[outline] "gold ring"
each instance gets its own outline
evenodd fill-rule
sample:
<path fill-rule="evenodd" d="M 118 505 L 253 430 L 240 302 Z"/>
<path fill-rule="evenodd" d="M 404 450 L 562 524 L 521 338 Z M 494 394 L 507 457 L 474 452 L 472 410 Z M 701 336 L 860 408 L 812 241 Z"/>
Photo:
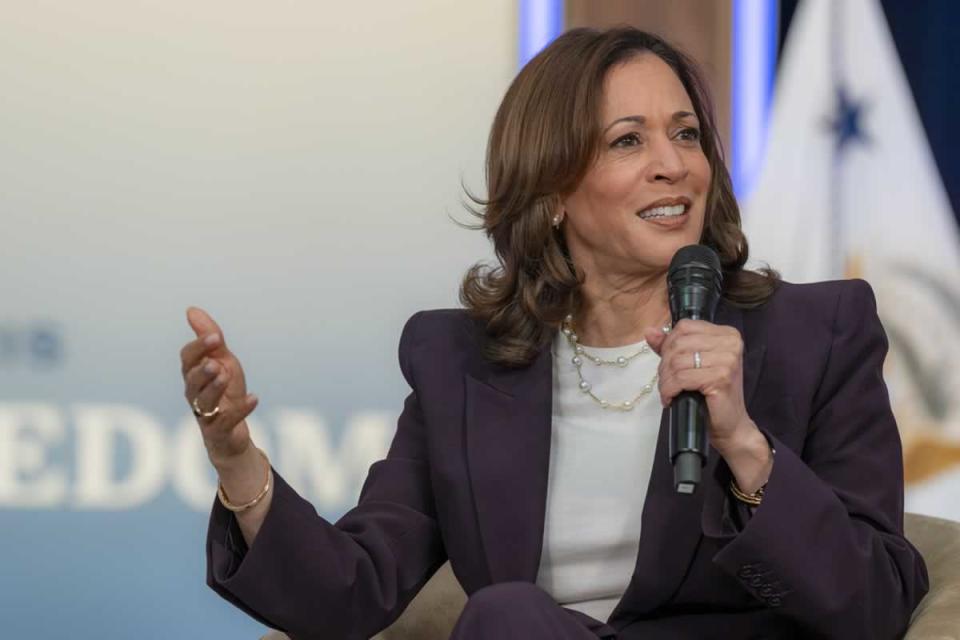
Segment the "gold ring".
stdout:
<path fill-rule="evenodd" d="M 201 417 L 207 419 L 213 418 L 219 414 L 220 410 L 220 406 L 218 405 L 208 412 L 203 411 L 199 406 L 198 402 L 199 398 L 197 396 L 192 402 L 192 406 L 193 412 L 196 417 Z"/>

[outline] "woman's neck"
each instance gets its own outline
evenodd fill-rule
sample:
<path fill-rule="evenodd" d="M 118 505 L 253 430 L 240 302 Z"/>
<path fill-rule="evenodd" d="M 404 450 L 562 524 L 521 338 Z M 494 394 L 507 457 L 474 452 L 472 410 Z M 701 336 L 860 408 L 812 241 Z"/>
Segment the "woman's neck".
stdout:
<path fill-rule="evenodd" d="M 583 301 L 581 309 L 573 323 L 580 341 L 584 346 L 605 347 L 614 347 L 643 341 L 646 327 L 659 327 L 670 322 L 670 317 L 665 274 L 655 274 L 645 277 L 625 279 L 599 278 L 587 278 L 581 289 Z"/>

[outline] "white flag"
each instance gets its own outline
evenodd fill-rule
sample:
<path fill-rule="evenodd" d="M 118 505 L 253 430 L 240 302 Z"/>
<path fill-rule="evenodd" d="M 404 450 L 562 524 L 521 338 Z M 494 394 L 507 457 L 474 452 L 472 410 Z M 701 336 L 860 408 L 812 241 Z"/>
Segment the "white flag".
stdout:
<path fill-rule="evenodd" d="M 804 282 L 850 277 L 868 279 L 877 294 L 879 312 L 891 343 L 885 373 L 904 445 L 907 480 L 907 510 L 960 519 L 960 370 L 960 235 L 881 7 L 878 0 L 805 0 L 798 8 L 786 43 L 778 74 L 765 162 L 759 180 L 743 206 L 744 225 L 754 261 L 770 263 L 789 281 Z"/>

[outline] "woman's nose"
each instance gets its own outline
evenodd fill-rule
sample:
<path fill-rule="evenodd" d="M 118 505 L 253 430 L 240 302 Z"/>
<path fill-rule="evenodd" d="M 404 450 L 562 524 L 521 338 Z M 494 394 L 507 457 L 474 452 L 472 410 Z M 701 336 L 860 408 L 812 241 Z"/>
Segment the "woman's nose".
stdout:
<path fill-rule="evenodd" d="M 648 168 L 648 178 L 652 181 L 664 181 L 671 183 L 679 181 L 686 177 L 688 169 L 681 153 L 669 140 L 662 140 L 653 145 L 651 157 L 651 162 Z"/>

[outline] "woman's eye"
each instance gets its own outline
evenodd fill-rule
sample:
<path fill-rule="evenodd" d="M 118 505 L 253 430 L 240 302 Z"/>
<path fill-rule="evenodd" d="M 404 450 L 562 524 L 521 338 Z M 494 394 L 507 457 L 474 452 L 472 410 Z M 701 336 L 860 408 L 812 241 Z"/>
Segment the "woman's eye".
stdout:
<path fill-rule="evenodd" d="M 611 145 L 611 147 L 627 147 L 634 146 L 640 143 L 640 138 L 638 134 L 634 133 L 630 133 L 616 139 Z"/>
<path fill-rule="evenodd" d="M 696 128 L 690 127 L 681 130 L 678 135 L 681 139 L 689 141 L 700 141 L 700 130 Z"/>

